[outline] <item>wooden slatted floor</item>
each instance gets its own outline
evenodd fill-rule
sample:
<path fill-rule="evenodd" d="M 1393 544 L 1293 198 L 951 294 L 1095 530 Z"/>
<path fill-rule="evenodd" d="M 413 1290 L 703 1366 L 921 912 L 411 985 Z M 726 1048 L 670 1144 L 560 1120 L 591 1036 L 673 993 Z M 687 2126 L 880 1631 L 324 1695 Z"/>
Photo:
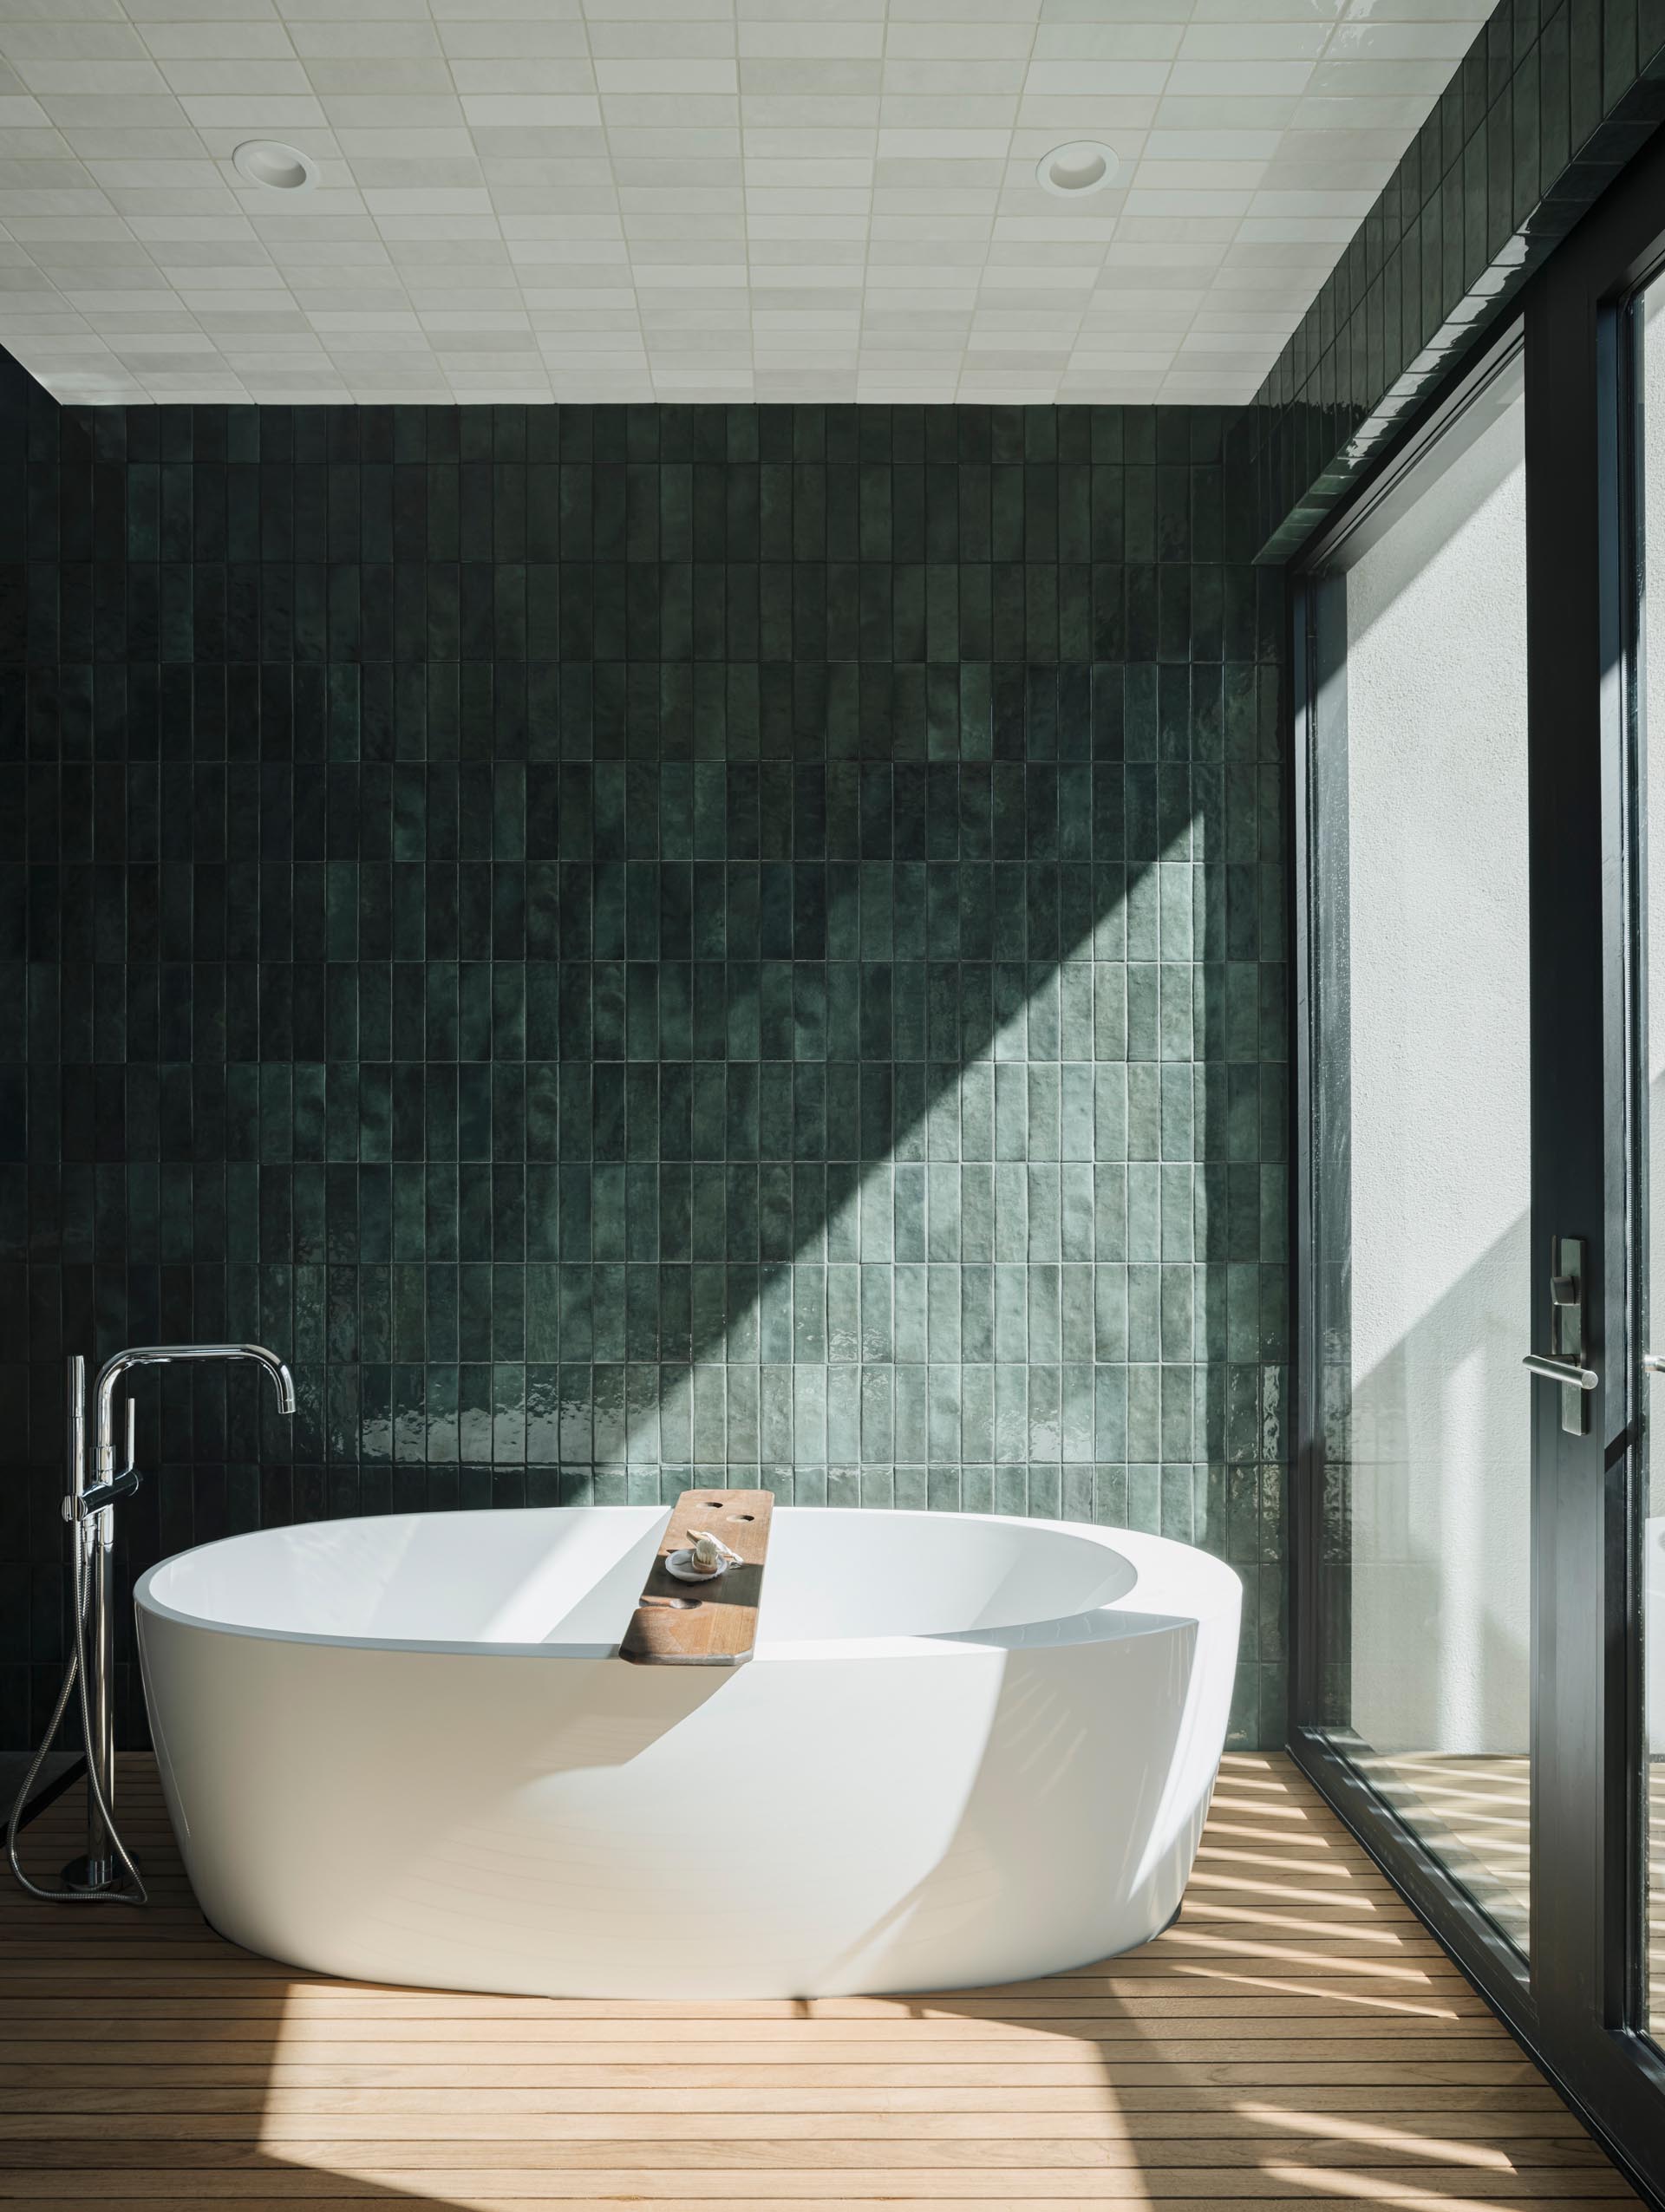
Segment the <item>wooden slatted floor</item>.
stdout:
<path fill-rule="evenodd" d="M 184 1882 L 148 1762 L 125 1761 L 121 1798 L 157 1902 L 149 1912 L 38 1905 L 0 1886 L 0 2201 L 16 2207 L 305 2206 L 307 2212 L 362 2212 L 369 2201 L 470 2209 L 644 2205 L 658 2212 L 885 2204 L 891 2212 L 1039 2211 L 1092 2203 L 1191 2212 L 1242 2198 L 1262 2209 L 1376 2206 L 1424 2212 L 1638 2200 L 1290 1764 L 1245 1755 L 1227 1759 L 1197 1871 L 1178 1924 L 1133 1954 L 1035 1983 L 938 1996 L 696 2006 L 490 1998 L 374 1987 L 302 1975 L 234 1948 L 206 1928 Z M 29 1861 L 50 1871 L 75 1848 L 79 1791 L 27 1831 Z"/>

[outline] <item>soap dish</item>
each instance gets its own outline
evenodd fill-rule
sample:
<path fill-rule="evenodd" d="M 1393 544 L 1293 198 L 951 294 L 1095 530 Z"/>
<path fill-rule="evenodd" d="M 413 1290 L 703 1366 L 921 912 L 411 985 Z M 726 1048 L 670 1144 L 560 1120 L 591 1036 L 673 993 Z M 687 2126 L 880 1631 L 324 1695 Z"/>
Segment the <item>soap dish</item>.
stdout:
<path fill-rule="evenodd" d="M 690 1548 L 673 1551 L 665 1557 L 664 1563 L 667 1572 L 676 1579 L 694 1582 L 702 1582 L 718 1579 L 728 1571 L 728 1562 L 711 1570 L 701 1570 L 693 1563 L 693 1551 Z"/>

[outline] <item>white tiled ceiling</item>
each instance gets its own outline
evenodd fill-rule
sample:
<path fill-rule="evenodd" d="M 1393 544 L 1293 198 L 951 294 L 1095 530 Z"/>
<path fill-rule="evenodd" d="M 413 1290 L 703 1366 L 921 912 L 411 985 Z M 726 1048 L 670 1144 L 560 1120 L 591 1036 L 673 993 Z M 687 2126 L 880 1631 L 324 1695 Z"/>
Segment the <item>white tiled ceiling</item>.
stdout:
<path fill-rule="evenodd" d="M 1489 11 L 1488 0 L 0 0 L 0 340 L 61 399 L 81 401 L 1238 401 L 1250 396 Z M 1042 192 L 1035 165 L 1055 144 L 1104 139 L 1121 157 L 1113 186 L 1074 202 Z M 317 188 L 289 195 L 244 183 L 231 156 L 249 138 L 280 139 L 315 159 Z"/>

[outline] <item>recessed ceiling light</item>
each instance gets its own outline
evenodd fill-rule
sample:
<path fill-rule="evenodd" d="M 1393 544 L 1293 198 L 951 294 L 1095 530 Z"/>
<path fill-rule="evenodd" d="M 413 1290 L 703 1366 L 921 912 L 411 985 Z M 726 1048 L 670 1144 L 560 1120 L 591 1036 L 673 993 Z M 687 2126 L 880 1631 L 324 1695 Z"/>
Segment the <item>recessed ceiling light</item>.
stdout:
<path fill-rule="evenodd" d="M 1100 141 L 1077 140 L 1061 145 L 1042 157 L 1036 168 L 1036 177 L 1042 188 L 1058 196 L 1080 197 L 1102 189 L 1113 181 L 1119 166 L 1119 157 L 1112 147 Z"/>
<path fill-rule="evenodd" d="M 252 140 L 238 145 L 232 154 L 233 165 L 240 175 L 250 182 L 272 190 L 286 192 L 310 189 L 317 180 L 317 168 L 310 158 L 292 147 L 277 141 Z"/>

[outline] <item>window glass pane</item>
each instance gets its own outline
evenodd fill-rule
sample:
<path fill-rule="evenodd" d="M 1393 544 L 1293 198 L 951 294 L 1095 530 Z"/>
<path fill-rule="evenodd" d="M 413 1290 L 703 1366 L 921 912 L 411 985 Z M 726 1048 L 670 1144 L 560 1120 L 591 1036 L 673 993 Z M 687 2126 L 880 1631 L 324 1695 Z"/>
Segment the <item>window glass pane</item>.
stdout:
<path fill-rule="evenodd" d="M 1318 962 L 1319 1185 L 1330 1517 L 1322 1596 L 1328 1644 L 1327 1718 L 1337 1742 L 1522 1949 L 1529 1931 L 1531 1385 L 1520 1367 L 1531 1327 L 1524 402 L 1518 369 L 1495 379 L 1347 545 L 1323 584 L 1327 673 L 1316 710 L 1315 912 L 1324 949 Z"/>

